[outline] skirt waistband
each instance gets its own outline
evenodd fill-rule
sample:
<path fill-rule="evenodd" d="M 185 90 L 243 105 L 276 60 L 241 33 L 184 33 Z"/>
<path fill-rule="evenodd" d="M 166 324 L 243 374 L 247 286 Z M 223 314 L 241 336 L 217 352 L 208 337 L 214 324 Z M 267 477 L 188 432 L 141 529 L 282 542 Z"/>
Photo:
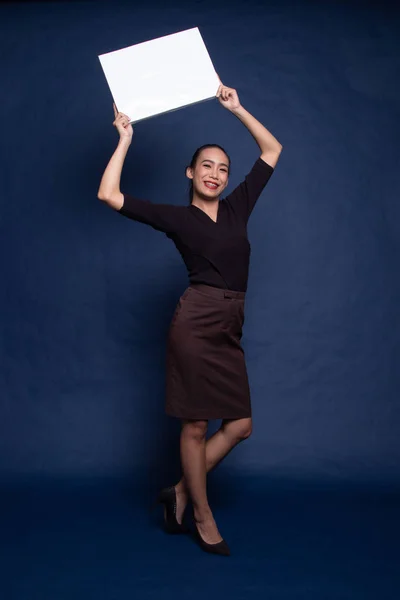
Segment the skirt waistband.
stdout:
<path fill-rule="evenodd" d="M 238 299 L 245 300 L 246 293 L 241 291 L 237 291 L 219 288 L 218 288 L 204 284 L 191 284 L 189 287 L 204 293 L 215 298 L 222 299 L 226 298 L 233 299 Z"/>

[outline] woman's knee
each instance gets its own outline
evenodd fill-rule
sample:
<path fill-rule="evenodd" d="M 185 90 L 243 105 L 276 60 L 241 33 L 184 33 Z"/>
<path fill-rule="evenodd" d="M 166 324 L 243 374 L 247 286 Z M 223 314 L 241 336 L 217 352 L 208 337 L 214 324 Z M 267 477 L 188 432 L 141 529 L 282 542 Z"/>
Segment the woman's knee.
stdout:
<path fill-rule="evenodd" d="M 252 432 L 252 418 L 245 418 L 243 419 L 227 420 L 223 421 L 222 429 L 236 441 L 239 442 L 249 438 Z"/>
<path fill-rule="evenodd" d="M 206 437 L 208 426 L 208 421 L 200 420 L 192 421 L 182 421 L 182 435 L 187 438 L 190 438 L 197 441 L 203 441 Z"/>

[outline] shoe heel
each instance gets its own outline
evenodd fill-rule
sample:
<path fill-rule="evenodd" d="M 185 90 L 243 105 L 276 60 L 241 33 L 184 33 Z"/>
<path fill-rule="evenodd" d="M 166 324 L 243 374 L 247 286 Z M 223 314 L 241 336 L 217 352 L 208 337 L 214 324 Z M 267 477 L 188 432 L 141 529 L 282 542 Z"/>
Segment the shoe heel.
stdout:
<path fill-rule="evenodd" d="M 174 487 L 162 489 L 155 501 L 152 508 L 153 510 L 160 504 L 164 506 L 164 527 L 166 532 L 170 534 L 184 534 L 190 532 L 183 523 L 178 523 L 176 519 L 176 493 Z"/>

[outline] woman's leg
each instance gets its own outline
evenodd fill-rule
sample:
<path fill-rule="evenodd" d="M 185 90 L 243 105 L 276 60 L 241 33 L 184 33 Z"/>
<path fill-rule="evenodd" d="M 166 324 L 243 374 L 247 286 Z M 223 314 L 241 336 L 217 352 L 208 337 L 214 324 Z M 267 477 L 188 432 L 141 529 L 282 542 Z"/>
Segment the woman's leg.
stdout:
<path fill-rule="evenodd" d="M 245 419 L 223 420 L 220 429 L 216 432 L 206 441 L 207 421 L 199 421 L 185 422 L 183 425 L 181 439 L 181 455 L 185 454 L 186 459 L 187 437 L 203 435 L 201 455 L 202 465 L 202 483 L 204 480 L 204 494 L 206 499 L 206 473 L 213 469 L 238 443 L 246 439 L 250 436 L 252 429 L 252 423 L 251 418 L 243 418 Z M 191 497 L 191 486 L 187 479 L 187 476 L 182 457 L 182 463 L 184 475 L 180 481 L 175 487 L 177 496 L 177 518 L 178 522 L 182 522 L 182 517 L 190 494 Z M 189 442 L 189 457 L 196 445 L 191 442 Z M 188 425 L 192 424 L 191 430 L 185 429 Z"/>
<path fill-rule="evenodd" d="M 181 438 L 181 461 L 184 474 L 186 489 L 192 500 L 194 516 L 199 533 L 206 542 L 212 544 L 220 542 L 222 538 L 219 533 L 212 514 L 208 501 L 206 487 L 206 437 L 208 421 L 184 421 L 182 425 Z M 177 495 L 177 509 L 181 502 Z"/>

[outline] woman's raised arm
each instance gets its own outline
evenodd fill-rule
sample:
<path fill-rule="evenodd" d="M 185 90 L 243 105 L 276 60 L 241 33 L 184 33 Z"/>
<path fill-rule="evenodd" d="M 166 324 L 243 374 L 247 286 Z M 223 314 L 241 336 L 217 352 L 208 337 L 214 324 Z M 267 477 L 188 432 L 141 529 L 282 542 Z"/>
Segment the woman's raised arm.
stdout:
<path fill-rule="evenodd" d="M 117 130 L 120 136 L 118 145 L 109 162 L 103 174 L 98 192 L 98 198 L 106 203 L 116 210 L 120 210 L 124 202 L 124 197 L 120 190 L 120 182 L 122 170 L 124 164 L 125 158 L 132 140 L 133 132 L 132 126 L 129 122 L 129 117 L 123 114 L 118 112 L 114 103 L 114 111 L 115 119 L 113 123 Z"/>
<path fill-rule="evenodd" d="M 218 90 L 217 95 L 221 104 L 236 116 L 246 127 L 257 143 L 261 151 L 261 159 L 274 168 L 277 163 L 282 150 L 282 146 L 274 136 L 254 117 L 241 105 L 236 90 L 225 86 L 221 84 Z"/>

